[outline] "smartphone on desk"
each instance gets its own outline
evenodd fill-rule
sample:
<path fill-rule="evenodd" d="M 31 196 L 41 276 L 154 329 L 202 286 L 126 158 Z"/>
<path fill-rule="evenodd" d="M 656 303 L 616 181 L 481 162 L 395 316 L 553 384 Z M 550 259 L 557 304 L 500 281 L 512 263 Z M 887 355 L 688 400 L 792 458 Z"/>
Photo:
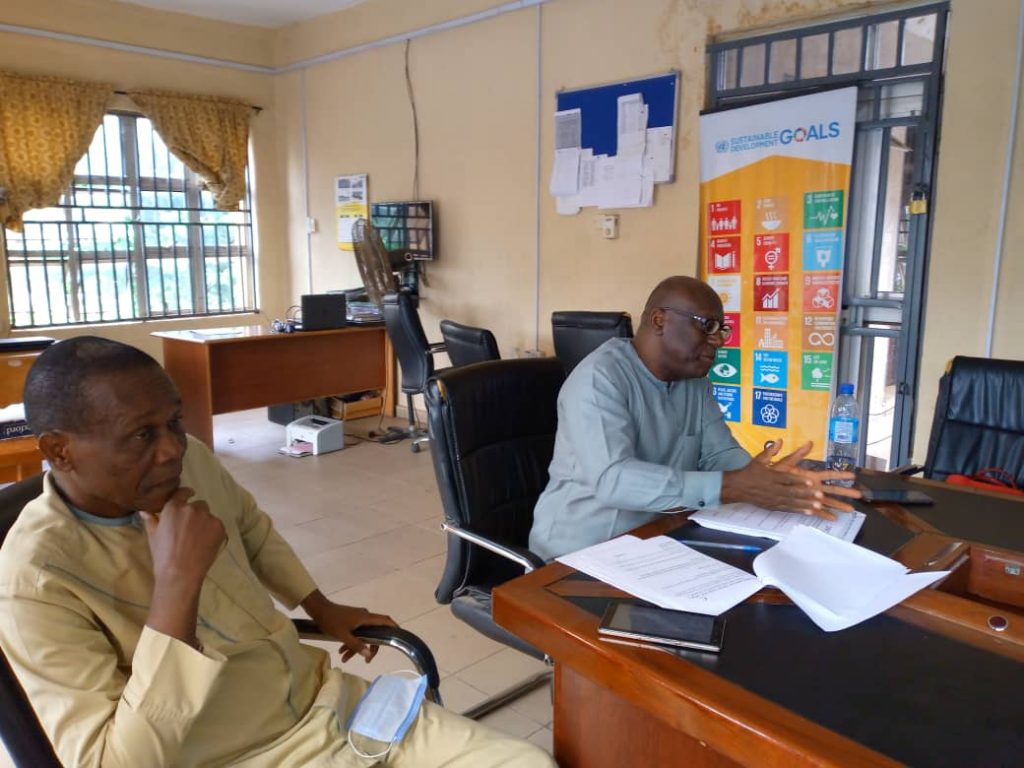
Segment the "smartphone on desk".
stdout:
<path fill-rule="evenodd" d="M 650 643 L 716 652 L 721 651 L 725 622 L 725 618 L 622 602 L 610 605 L 600 622 L 599 633 L 612 638 L 622 638 Z"/>
<path fill-rule="evenodd" d="M 903 488 L 887 489 L 875 489 L 867 487 L 861 487 L 863 499 L 869 503 L 878 502 L 885 502 L 903 505 L 933 505 L 934 499 L 921 491 Z"/>

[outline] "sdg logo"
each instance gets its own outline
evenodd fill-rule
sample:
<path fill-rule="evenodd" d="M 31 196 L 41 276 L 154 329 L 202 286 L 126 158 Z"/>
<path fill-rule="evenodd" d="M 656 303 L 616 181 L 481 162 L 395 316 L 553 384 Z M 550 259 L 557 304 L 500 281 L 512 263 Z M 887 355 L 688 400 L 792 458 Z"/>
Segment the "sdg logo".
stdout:
<path fill-rule="evenodd" d="M 752 423 L 755 425 L 782 429 L 786 428 L 787 404 L 787 395 L 785 391 L 754 388 L 753 394 Z"/>

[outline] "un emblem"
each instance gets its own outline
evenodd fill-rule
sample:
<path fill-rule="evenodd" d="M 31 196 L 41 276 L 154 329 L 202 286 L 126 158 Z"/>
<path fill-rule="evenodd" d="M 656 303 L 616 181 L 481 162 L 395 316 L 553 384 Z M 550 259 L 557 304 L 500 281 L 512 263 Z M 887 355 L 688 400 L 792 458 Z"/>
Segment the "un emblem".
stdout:
<path fill-rule="evenodd" d="M 715 150 L 719 153 L 723 153 L 728 152 L 729 148 L 729 143 L 725 140 L 721 140 L 715 143 Z"/>

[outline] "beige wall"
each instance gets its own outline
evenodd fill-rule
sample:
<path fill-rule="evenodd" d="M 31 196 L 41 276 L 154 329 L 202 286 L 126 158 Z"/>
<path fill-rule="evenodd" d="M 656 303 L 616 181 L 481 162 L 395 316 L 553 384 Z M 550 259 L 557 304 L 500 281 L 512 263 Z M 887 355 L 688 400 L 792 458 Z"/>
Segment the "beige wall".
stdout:
<path fill-rule="evenodd" d="M 879 3 L 831 0 L 552 0 L 540 8 L 529 8 L 412 40 L 409 61 L 420 125 L 420 196 L 436 201 L 439 259 L 429 267 L 421 313 L 429 337 L 438 339 L 437 320 L 446 317 L 494 329 L 504 356 L 535 345 L 550 351 L 547 315 L 559 308 L 627 309 L 636 315 L 651 285 L 669 273 L 696 273 L 698 182 L 697 126 L 706 80 L 705 46 L 710 37 L 814 21 Z M 316 291 L 360 283 L 351 255 L 334 245 L 332 181 L 339 174 L 367 172 L 372 200 L 412 198 L 413 131 L 404 75 L 404 43 L 395 43 L 276 76 L 250 74 L 0 34 L 0 66 L 111 79 L 117 86 L 150 85 L 242 96 L 268 107 L 254 124 L 262 304 L 269 315 L 278 315 L 312 283 Z M 1014 57 L 1017 0 L 987 0 L 984 15 L 969 0 L 953 0 L 932 254 L 914 457 L 923 459 L 938 375 L 951 354 L 983 354 Z M 553 113 L 556 90 L 655 74 L 672 68 L 682 72 L 675 184 L 657 186 L 654 208 L 620 211 L 620 239 L 603 240 L 596 229 L 594 208 L 573 217 L 559 217 L 545 189 L 551 163 Z M 0 10 L 0 22 L 59 28 L 34 10 L 45 6 L 62 30 L 278 67 L 496 7 L 498 0 L 372 0 L 348 10 L 270 33 L 93 0 L 9 0 Z M 1022 358 L 1020 288 L 1024 266 L 1016 256 L 1024 230 L 1018 211 L 1024 191 L 1024 147 L 1015 162 L 994 354 Z M 92 10 L 116 9 L 117 26 L 98 26 Z M 135 341 L 154 324 L 105 331 Z M 305 198 L 320 230 L 307 238 Z"/>

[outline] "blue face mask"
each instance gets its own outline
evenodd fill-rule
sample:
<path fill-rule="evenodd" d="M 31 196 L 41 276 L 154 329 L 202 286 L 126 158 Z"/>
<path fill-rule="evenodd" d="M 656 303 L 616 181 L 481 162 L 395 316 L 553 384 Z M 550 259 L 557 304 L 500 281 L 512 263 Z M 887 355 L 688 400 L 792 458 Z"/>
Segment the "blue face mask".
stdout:
<path fill-rule="evenodd" d="M 417 715 L 424 699 L 427 685 L 427 676 L 410 677 L 392 674 L 377 676 L 356 707 L 347 724 L 349 743 L 355 753 L 365 758 L 379 758 L 385 756 L 395 744 L 403 738 Z M 365 754 L 353 742 L 353 733 L 388 745 L 384 751 L 376 754 Z"/>

